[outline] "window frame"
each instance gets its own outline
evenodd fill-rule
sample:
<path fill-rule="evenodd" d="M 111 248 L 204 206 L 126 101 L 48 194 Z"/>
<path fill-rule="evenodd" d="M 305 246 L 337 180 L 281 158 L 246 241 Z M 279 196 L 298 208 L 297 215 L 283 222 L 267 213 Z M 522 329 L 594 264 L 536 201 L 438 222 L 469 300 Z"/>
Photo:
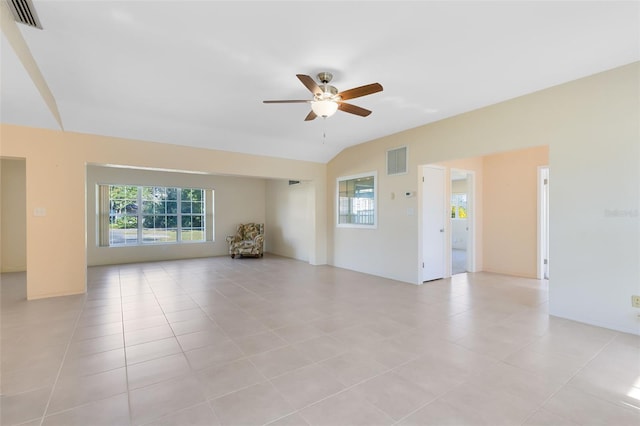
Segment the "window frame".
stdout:
<path fill-rule="evenodd" d="M 207 221 L 208 212 L 208 192 L 213 197 L 213 191 L 199 187 L 187 187 L 141 184 L 121 184 L 98 184 L 98 188 L 106 185 L 108 196 L 106 201 L 108 205 L 106 219 L 108 232 L 106 245 L 99 246 L 114 248 L 131 247 L 207 243 L 208 227 L 212 225 Z M 135 217 L 137 222 L 137 237 L 135 242 L 115 244 L 112 241 L 111 228 L 112 218 L 116 216 L 112 212 L 111 187 L 135 187 L 137 191 L 136 206 L 136 214 L 125 213 L 123 216 Z M 175 216 L 176 227 L 157 228 L 166 232 L 175 230 L 175 240 L 167 241 L 144 241 L 145 218 L 150 217 L 155 221 L 156 216 L 160 217 L 164 216 L 166 221 L 169 216 Z M 166 194 L 168 190 L 176 190 L 176 199 L 164 199 L 165 211 L 160 214 L 145 212 L 144 202 L 151 202 L 145 198 L 145 190 L 150 188 L 154 193 L 156 189 L 163 189 Z M 183 190 L 195 191 L 201 191 L 201 201 L 197 201 L 201 208 L 201 212 L 196 214 L 192 211 L 194 200 L 183 200 Z M 183 227 L 183 217 L 191 217 L 192 222 L 194 216 L 201 216 L 202 227 Z M 183 239 L 183 231 L 196 232 L 196 228 L 201 228 L 202 238 L 198 240 L 188 239 Z M 166 211 L 166 204 L 171 202 L 176 204 L 175 214 Z M 188 212 L 182 212 L 185 201 L 190 207 Z M 98 221 L 105 220 L 99 215 Z"/>
<path fill-rule="evenodd" d="M 378 223 L 378 175 L 377 171 L 372 171 L 346 176 L 341 176 L 336 179 L 336 196 L 335 201 L 336 205 L 335 212 L 336 227 L 339 228 L 373 229 L 377 229 Z M 340 182 L 353 180 L 363 178 L 367 178 L 372 176 L 373 180 L 373 224 L 345 223 L 340 223 Z"/>

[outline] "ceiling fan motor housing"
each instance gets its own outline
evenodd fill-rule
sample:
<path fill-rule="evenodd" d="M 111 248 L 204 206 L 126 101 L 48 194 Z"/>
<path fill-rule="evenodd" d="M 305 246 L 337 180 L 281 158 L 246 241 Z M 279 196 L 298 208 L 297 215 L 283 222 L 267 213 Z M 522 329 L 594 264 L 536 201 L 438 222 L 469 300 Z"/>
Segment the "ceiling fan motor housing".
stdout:
<path fill-rule="evenodd" d="M 325 84 L 329 83 L 332 80 L 333 76 L 331 73 L 327 72 L 321 72 L 317 74 L 317 76 L 318 80 L 322 83 Z"/>
<path fill-rule="evenodd" d="M 338 91 L 336 87 L 325 83 L 319 86 L 321 88 L 322 92 L 321 94 L 315 96 L 316 100 L 338 100 L 337 97 Z"/>

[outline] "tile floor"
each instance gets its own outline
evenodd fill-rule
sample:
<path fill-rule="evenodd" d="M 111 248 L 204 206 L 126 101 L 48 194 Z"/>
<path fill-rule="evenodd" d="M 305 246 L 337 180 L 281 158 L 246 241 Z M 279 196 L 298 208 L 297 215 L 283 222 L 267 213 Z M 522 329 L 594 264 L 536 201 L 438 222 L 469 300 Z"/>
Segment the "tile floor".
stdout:
<path fill-rule="evenodd" d="M 452 275 L 463 273 L 467 272 L 467 251 L 460 249 L 452 249 L 451 256 L 451 261 Z"/>
<path fill-rule="evenodd" d="M 316 267 L 297 261 L 267 255 L 264 259 L 234 259 L 226 257 L 88 268 L 88 295 L 25 302 L 25 274 L 2 275 L 1 423 L 33 425 L 452 425 L 640 425 L 640 337 L 547 316 L 547 282 L 482 273 L 458 275 L 451 279 L 416 286 L 326 266 Z"/>

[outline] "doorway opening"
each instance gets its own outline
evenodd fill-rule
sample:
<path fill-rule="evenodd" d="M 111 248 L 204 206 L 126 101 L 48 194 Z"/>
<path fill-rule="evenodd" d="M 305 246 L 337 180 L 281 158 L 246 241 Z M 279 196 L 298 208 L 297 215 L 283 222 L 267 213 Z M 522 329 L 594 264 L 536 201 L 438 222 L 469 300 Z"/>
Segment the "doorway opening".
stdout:
<path fill-rule="evenodd" d="M 418 204 L 420 209 L 418 229 L 419 234 L 418 277 L 426 279 L 430 260 L 434 272 L 444 258 L 444 279 L 456 273 L 462 273 L 464 264 L 467 273 L 482 271 L 533 278 L 549 276 L 550 188 L 548 174 L 542 177 L 535 175 L 548 169 L 549 159 L 549 146 L 542 145 L 520 150 L 494 153 L 482 156 L 443 161 L 426 165 L 419 165 L 418 184 L 421 189 L 418 193 L 422 198 Z M 444 179 L 440 188 L 430 188 L 435 185 L 433 178 L 430 183 L 424 170 L 438 168 L 443 169 Z M 444 198 L 444 224 L 437 219 L 430 219 L 430 209 L 439 210 L 436 202 Z M 459 225 L 466 234 L 466 241 L 452 229 Z M 466 189 L 459 189 L 457 180 L 463 181 L 466 176 L 467 182 Z M 547 178 L 547 190 L 539 182 Z M 536 187 L 538 187 L 539 206 L 536 206 Z M 539 240 L 535 241 L 537 227 Z M 442 254 L 433 251 L 441 248 Z M 428 280 L 420 279 L 419 284 Z"/>
<path fill-rule="evenodd" d="M 472 271 L 473 246 L 472 241 L 472 205 L 473 183 L 473 173 L 469 171 L 457 169 L 451 169 L 450 174 L 450 203 L 451 209 L 450 213 L 451 261 L 451 275 Z"/>
<path fill-rule="evenodd" d="M 17 158 L 1 157 L 0 162 L 0 251 L 0 273 L 2 273 L 2 282 L 0 298 L 4 301 L 12 301 L 27 300 L 27 237 L 26 158 Z"/>

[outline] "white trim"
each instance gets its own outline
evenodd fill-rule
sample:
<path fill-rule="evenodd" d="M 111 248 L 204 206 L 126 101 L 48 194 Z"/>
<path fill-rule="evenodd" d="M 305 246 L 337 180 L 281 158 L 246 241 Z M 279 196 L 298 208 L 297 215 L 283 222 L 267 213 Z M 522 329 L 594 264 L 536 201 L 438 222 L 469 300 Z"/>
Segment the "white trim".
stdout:
<path fill-rule="evenodd" d="M 544 242 L 550 235 L 544 235 L 545 223 L 544 187 L 544 179 L 549 179 L 549 167 L 546 165 L 537 167 L 537 279 L 544 279 L 544 271 L 545 245 L 548 245 L 548 241 Z M 548 222 L 545 227 L 548 228 Z"/>
<path fill-rule="evenodd" d="M 469 182 L 468 186 L 469 190 L 468 197 L 468 205 L 471 218 L 469 222 L 471 228 L 469 234 L 468 245 L 471 249 L 467 259 L 468 265 L 468 272 L 477 272 L 477 252 L 479 249 L 476 244 L 477 238 L 476 232 L 477 226 L 477 217 L 476 190 L 476 175 L 475 171 L 468 171 L 468 176 Z"/>
<path fill-rule="evenodd" d="M 378 220 L 378 176 L 377 171 L 371 171 L 347 176 L 343 176 L 336 178 L 335 212 L 335 221 L 337 228 L 375 229 L 377 229 Z M 364 224 L 340 223 L 339 205 L 340 191 L 340 181 L 351 180 L 364 177 L 374 177 L 374 183 L 373 187 L 374 193 L 374 202 L 373 223 L 372 225 Z"/>

